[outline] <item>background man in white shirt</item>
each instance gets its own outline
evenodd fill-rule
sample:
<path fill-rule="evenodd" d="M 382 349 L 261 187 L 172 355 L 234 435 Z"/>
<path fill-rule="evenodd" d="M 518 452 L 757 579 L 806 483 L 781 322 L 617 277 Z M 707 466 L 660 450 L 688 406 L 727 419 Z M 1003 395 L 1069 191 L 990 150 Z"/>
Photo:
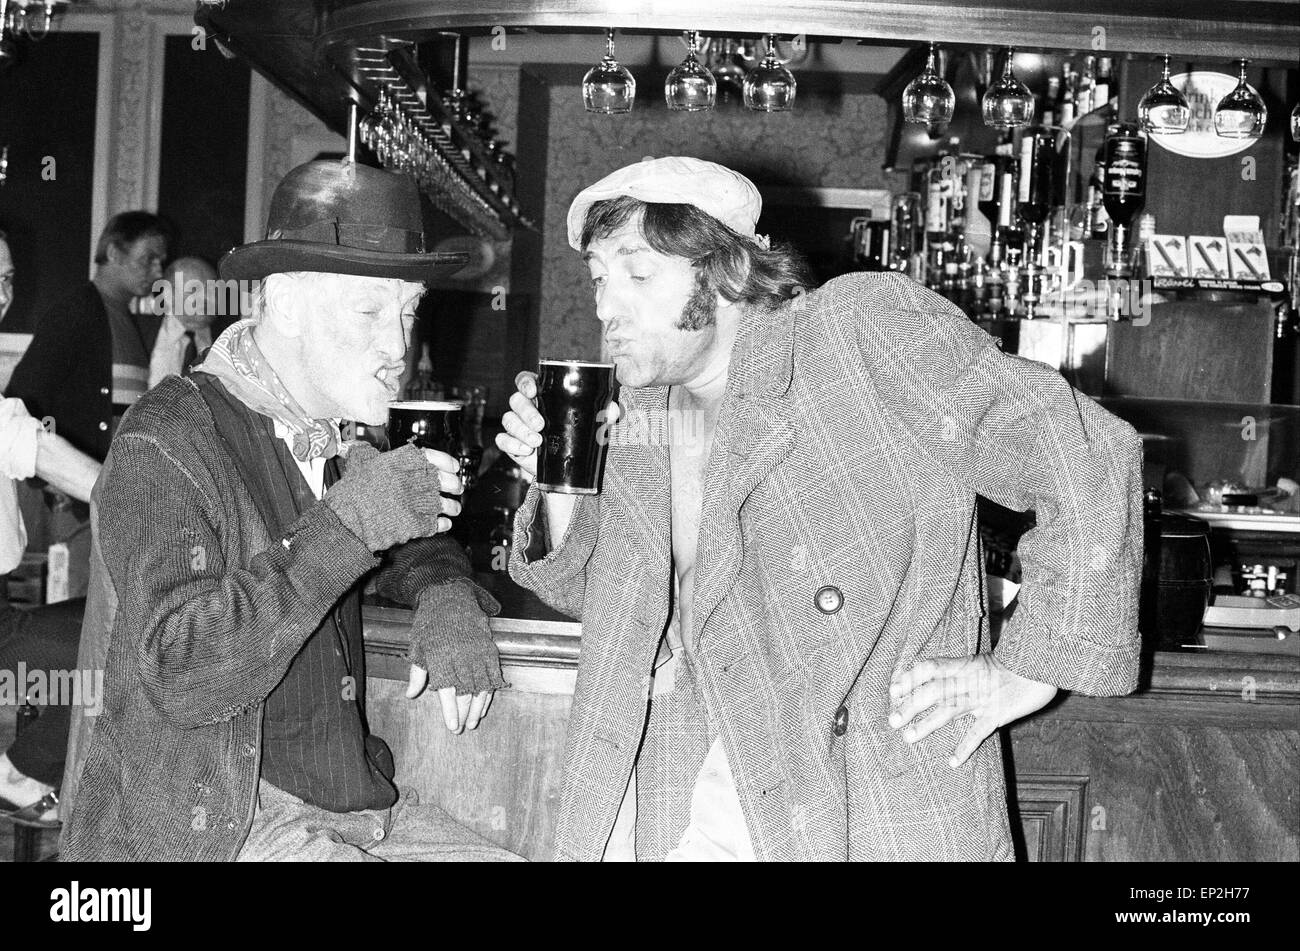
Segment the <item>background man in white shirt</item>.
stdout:
<path fill-rule="evenodd" d="M 217 300 L 224 299 L 213 292 L 218 278 L 215 268 L 200 257 L 182 257 L 170 263 L 162 279 L 170 284 L 170 306 L 165 314 L 151 357 L 148 385 L 152 388 L 168 375 L 187 375 L 190 368 L 231 320 L 222 321 L 220 326 L 215 326 Z"/>

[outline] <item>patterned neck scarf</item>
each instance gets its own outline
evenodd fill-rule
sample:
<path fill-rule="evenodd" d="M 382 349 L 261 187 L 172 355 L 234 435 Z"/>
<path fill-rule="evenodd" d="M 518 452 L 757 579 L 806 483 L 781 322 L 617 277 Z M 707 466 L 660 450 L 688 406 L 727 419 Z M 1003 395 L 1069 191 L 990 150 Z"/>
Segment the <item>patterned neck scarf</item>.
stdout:
<path fill-rule="evenodd" d="M 291 433 L 291 451 L 296 459 L 306 462 L 319 457 L 327 459 L 339 454 L 341 437 L 338 425 L 333 419 L 311 419 L 285 387 L 254 341 L 252 331 L 256 324 L 254 320 L 242 320 L 228 327 L 213 344 L 202 364 L 195 367 L 193 371 L 207 373 L 219 379 L 233 397 L 250 409 L 282 424 Z"/>

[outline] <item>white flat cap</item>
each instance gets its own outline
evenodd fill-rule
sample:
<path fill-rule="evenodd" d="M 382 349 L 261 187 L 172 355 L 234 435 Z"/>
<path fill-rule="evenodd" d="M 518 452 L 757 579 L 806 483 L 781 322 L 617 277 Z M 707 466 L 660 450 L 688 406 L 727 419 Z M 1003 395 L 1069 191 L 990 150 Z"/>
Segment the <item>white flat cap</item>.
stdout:
<path fill-rule="evenodd" d="M 690 204 L 707 213 L 741 235 L 753 238 L 761 209 L 761 196 L 752 182 L 743 175 L 718 164 L 689 157 L 674 156 L 644 160 L 617 170 L 579 193 L 571 204 L 567 217 L 568 243 L 576 250 L 581 250 L 580 240 L 588 209 L 596 202 L 622 196 L 629 196 L 646 202 Z"/>

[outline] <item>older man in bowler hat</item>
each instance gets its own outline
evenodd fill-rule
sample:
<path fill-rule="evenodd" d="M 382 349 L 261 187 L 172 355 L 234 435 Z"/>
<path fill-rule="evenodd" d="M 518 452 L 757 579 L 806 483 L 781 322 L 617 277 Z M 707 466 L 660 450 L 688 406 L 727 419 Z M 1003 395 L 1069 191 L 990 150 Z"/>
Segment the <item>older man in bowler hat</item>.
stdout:
<path fill-rule="evenodd" d="M 362 582 L 376 570 L 379 592 L 414 606 L 409 697 L 436 687 L 449 730 L 474 729 L 502 680 L 486 619 L 499 605 L 473 582 L 464 552 L 442 536 L 459 510 L 456 459 L 410 445 L 387 453 L 341 439 L 340 420 L 382 424 L 398 391 L 417 303 L 429 278 L 460 269 L 465 256 L 426 252 L 417 190 L 407 177 L 354 164 L 317 161 L 293 169 L 274 192 L 265 239 L 233 249 L 220 263 L 222 278 L 261 281 L 254 318 L 228 327 L 190 377 L 170 376 L 134 405 L 117 434 L 94 497 L 95 546 L 82 652 L 82 666 L 106 668 L 103 711 L 73 728 L 83 755 L 72 755 L 63 790 L 72 803 L 62 846 L 65 859 L 357 861 L 515 858 L 393 785 L 393 755 L 366 726 L 364 653 L 359 605 Z"/>

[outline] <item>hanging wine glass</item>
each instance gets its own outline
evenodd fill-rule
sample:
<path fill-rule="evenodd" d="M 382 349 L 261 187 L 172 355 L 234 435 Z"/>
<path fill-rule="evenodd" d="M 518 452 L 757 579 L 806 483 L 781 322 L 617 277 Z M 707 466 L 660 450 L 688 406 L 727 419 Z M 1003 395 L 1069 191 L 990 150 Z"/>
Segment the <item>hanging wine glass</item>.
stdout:
<path fill-rule="evenodd" d="M 390 121 L 390 106 L 388 101 L 386 89 L 381 88 L 375 110 L 374 139 L 373 149 L 381 165 L 387 166 L 389 159 L 392 133 Z"/>
<path fill-rule="evenodd" d="M 1239 65 L 1239 84 L 1218 103 L 1214 116 L 1215 131 L 1221 137 L 1241 139 L 1262 137 L 1267 120 L 1267 109 L 1262 97 L 1246 82 L 1246 68 L 1249 61 L 1243 58 L 1236 61 Z"/>
<path fill-rule="evenodd" d="M 902 111 L 906 122 L 928 124 L 944 123 L 951 120 L 955 108 L 956 98 L 953 88 L 937 71 L 937 46 L 932 41 L 929 45 L 928 57 L 923 72 L 914 78 L 905 88 L 902 95 Z"/>
<path fill-rule="evenodd" d="M 1187 98 L 1170 80 L 1169 54 L 1164 54 L 1161 79 L 1144 94 L 1138 104 L 1138 114 L 1142 128 L 1149 133 L 1162 134 L 1180 134 L 1186 131 L 1190 116 L 1190 108 Z"/>
<path fill-rule="evenodd" d="M 610 28 L 607 32 L 607 44 L 606 53 L 601 62 L 587 72 L 582 83 L 584 104 L 587 111 L 600 114 L 625 114 L 631 111 L 635 97 L 636 81 L 630 71 L 614 59 L 614 30 Z"/>
<path fill-rule="evenodd" d="M 744 81 L 743 94 L 745 105 L 755 111 L 773 112 L 790 110 L 795 97 L 797 84 L 794 75 L 777 59 L 774 34 L 766 34 L 766 54 L 763 60 L 748 72 Z"/>
<path fill-rule="evenodd" d="M 358 136 L 362 144 L 373 151 L 374 147 L 375 120 L 373 112 L 369 112 L 358 122 Z"/>
<path fill-rule="evenodd" d="M 1006 130 L 1029 125 L 1033 120 L 1035 109 L 1034 97 L 1028 88 L 1015 77 L 1013 70 L 1014 48 L 1007 48 L 1002 77 L 985 93 L 982 102 L 983 121 L 987 125 L 997 129 Z"/>
<path fill-rule="evenodd" d="M 686 59 L 669 73 L 665 83 L 664 92 L 668 108 L 674 111 L 695 112 L 711 110 L 714 106 L 717 89 L 716 77 L 698 61 L 699 40 L 697 31 L 688 31 L 687 36 L 688 53 Z"/>

